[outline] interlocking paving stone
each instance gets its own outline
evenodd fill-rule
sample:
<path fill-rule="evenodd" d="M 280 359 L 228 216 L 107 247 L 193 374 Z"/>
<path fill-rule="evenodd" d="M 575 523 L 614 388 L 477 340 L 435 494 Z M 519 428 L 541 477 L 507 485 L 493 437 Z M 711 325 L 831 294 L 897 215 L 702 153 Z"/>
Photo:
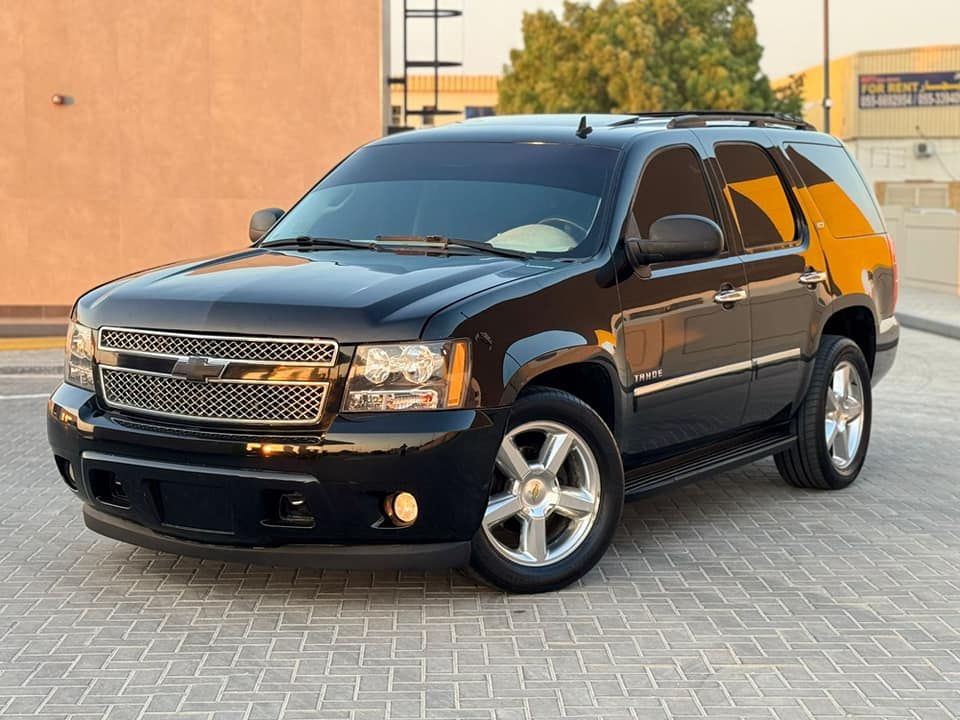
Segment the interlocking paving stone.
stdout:
<path fill-rule="evenodd" d="M 906 330 L 896 368 L 876 390 L 874 434 L 867 466 L 855 486 L 835 494 L 786 487 L 768 460 L 628 505 L 614 545 L 596 570 L 568 590 L 539 596 L 509 596 L 478 586 L 458 573 L 320 572 L 233 565 L 164 555 L 103 539 L 82 528 L 77 501 L 59 481 L 45 444 L 42 399 L 0 400 L 0 716 L 14 718 L 202 718 L 206 720 L 429 718 L 435 720 L 718 718 L 951 718 L 960 716 L 960 420 L 960 342 Z M 48 389 L 52 380 L 23 380 L 30 393 Z M 15 394 L 18 384 L 7 378 L 0 394 Z"/>

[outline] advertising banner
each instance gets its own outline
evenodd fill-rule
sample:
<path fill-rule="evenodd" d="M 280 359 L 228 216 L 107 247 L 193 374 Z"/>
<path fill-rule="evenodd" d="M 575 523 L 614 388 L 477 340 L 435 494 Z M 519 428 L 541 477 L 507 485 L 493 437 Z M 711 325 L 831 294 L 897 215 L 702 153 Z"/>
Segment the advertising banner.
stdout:
<path fill-rule="evenodd" d="M 960 72 L 956 71 L 940 72 L 860 75 L 858 79 L 859 95 L 859 109 L 872 109 L 914 107 L 960 106 Z"/>

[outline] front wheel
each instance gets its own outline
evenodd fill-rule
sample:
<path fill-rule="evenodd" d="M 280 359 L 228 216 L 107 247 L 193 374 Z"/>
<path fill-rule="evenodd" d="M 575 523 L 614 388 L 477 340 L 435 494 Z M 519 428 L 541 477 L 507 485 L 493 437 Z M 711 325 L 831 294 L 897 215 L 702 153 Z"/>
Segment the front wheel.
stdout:
<path fill-rule="evenodd" d="M 481 525 L 472 542 L 471 568 L 486 582 L 510 592 L 534 593 L 559 589 L 577 580 L 594 566 L 607 549 L 620 518 L 623 502 L 623 472 L 618 447 L 606 424 L 589 406 L 567 392 L 535 387 L 519 398 L 512 411 L 508 428 L 498 452 L 490 495 Z"/>

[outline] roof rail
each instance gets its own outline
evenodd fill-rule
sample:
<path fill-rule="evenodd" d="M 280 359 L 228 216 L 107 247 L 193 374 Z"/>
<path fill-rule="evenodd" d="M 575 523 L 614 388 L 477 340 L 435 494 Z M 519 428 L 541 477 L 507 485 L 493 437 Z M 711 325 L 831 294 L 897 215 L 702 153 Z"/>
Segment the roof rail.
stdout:
<path fill-rule="evenodd" d="M 636 113 L 636 120 L 641 120 L 645 118 L 670 118 L 666 128 L 679 128 L 704 127 L 708 123 L 736 122 L 758 127 L 788 127 L 799 130 L 816 131 L 815 127 L 802 119 L 786 113 L 778 112 L 758 112 L 714 110 L 693 110 L 689 111 L 660 111 Z M 615 124 L 628 124 L 623 121 Z"/>

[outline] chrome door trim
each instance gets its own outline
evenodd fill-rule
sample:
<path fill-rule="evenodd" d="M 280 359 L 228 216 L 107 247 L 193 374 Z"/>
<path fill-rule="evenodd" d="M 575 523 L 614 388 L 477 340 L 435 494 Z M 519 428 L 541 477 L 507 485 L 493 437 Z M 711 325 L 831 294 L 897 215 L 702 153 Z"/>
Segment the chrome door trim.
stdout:
<path fill-rule="evenodd" d="M 777 363 L 783 361 L 800 357 L 802 353 L 800 347 L 791 349 L 753 358 L 752 362 L 755 368 Z"/>
<path fill-rule="evenodd" d="M 633 389 L 633 396 L 639 397 L 703 380 L 744 371 L 745 370 L 753 370 L 776 363 L 801 357 L 803 353 L 799 347 L 758 357 L 749 360 L 730 364 L 711 369 L 679 376 L 648 385 L 640 386 Z"/>
<path fill-rule="evenodd" d="M 672 378 L 656 383 L 635 388 L 633 392 L 635 397 L 644 396 L 656 392 L 720 376 L 752 369 L 753 365 L 752 361 L 747 360 Z"/>

